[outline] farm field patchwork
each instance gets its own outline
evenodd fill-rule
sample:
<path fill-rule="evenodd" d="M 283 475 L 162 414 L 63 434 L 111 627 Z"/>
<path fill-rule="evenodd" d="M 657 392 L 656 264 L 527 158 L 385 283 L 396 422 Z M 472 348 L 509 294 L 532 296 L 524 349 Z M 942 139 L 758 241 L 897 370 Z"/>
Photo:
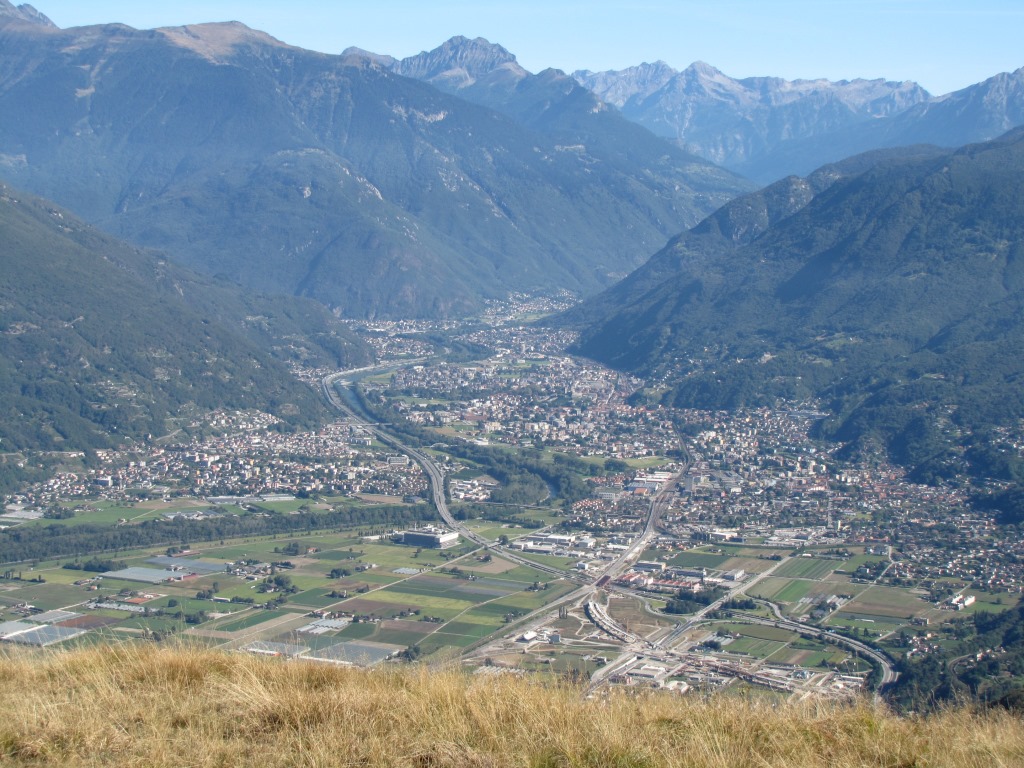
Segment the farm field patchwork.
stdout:
<path fill-rule="evenodd" d="M 509 616 L 519 616 L 541 606 L 573 587 L 541 572 L 494 556 L 469 555 L 476 547 L 470 543 L 448 550 L 417 549 L 386 541 L 368 541 L 356 531 L 329 531 L 283 537 L 268 536 L 204 543 L 179 560 L 166 558 L 170 551 L 160 547 L 121 552 L 111 562 L 111 569 L 137 568 L 140 579 L 158 578 L 166 566 L 182 565 L 176 581 L 151 581 L 104 577 L 99 572 L 63 568 L 69 560 L 49 561 L 0 578 L 0 619 L 20 619 L 16 606 L 33 605 L 36 612 L 72 608 L 81 614 L 73 623 L 88 632 L 80 642 L 93 642 L 90 634 L 127 639 L 186 633 L 192 641 L 236 647 L 256 639 L 320 649 L 341 638 L 369 639 L 404 648 L 437 635 L 424 649 L 467 646 L 499 629 Z M 309 621 L 308 612 L 327 608 L 382 619 L 320 633 L 296 631 Z M 225 565 L 243 561 L 260 574 L 246 578 L 230 573 Z M 285 587 L 261 591 L 266 578 L 281 578 Z M 334 569 L 345 569 L 350 575 L 335 580 L 329 577 Z M 95 511 L 124 516 L 124 506 Z M 270 601 L 284 605 L 269 611 L 261 607 Z M 159 513 L 162 502 L 140 512 Z M 193 563 L 203 571 L 198 575 L 188 575 Z M 285 512 L 293 502 L 275 502 Z M 452 573 L 440 573 L 440 567 L 458 569 Z M 88 605 L 103 600 L 103 609 Z"/>
<path fill-rule="evenodd" d="M 923 612 L 930 612 L 934 610 L 934 606 L 907 590 L 881 586 L 870 586 L 862 592 L 852 601 L 843 607 L 840 613 L 859 614 L 875 617 L 907 620 Z"/>

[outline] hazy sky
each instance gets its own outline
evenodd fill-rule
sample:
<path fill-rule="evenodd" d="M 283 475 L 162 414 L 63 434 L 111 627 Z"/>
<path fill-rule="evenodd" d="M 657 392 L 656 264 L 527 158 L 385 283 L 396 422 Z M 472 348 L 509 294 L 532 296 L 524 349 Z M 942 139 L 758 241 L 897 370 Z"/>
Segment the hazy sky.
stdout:
<path fill-rule="evenodd" d="M 914 80 L 936 95 L 956 90 L 998 73 L 1024 67 L 1024 3 L 1019 0 L 658 0 L 627 2 L 612 0 L 511 0 L 499 3 L 482 0 L 287 0 L 178 0 L 169 3 L 136 0 L 33 0 L 33 4 L 61 27 L 117 21 L 142 29 L 202 22 L 236 20 L 269 33 L 288 44 L 335 54 L 352 45 L 401 58 L 435 47 L 453 35 L 482 36 L 509 49 L 528 70 L 619 69 L 660 58 L 679 70 L 696 60 L 706 61 L 734 78 L 768 74 L 789 79 L 826 77 L 833 80 L 859 77 Z"/>

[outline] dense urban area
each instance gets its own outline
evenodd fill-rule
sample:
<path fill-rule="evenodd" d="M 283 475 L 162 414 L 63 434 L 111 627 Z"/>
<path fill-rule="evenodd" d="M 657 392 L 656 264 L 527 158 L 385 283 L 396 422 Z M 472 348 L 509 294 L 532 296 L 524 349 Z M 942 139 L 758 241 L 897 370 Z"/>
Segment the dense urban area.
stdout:
<path fill-rule="evenodd" d="M 966 481 L 931 487 L 907 482 L 903 470 L 879 460 L 854 462 L 839 457 L 840 446 L 813 439 L 820 403 L 717 412 L 657 406 L 647 383 L 566 353 L 574 335 L 524 322 L 564 307 L 568 300 L 519 296 L 471 324 L 354 323 L 380 362 L 349 373 L 295 368 L 296 375 L 324 392 L 337 409 L 336 420 L 311 431 L 290 431 L 266 413 L 219 410 L 181 418 L 169 433 L 122 449 L 59 456 L 60 471 L 5 498 L 0 638 L 14 644 L 63 647 L 113 638 L 162 641 L 175 637 L 234 650 L 354 665 L 461 660 L 482 674 L 558 673 L 586 681 L 592 689 L 620 685 L 688 690 L 755 690 L 791 698 L 851 696 L 913 678 L 914 662 L 956 654 L 956 665 L 980 665 L 1004 648 L 959 654 L 980 623 L 1009 611 L 1020 599 L 1024 545 L 1019 529 L 971 502 L 981 490 Z M 40 457 L 7 454 L 6 461 L 32 462 Z M 1019 449 L 1024 439 L 1007 433 L 1005 442 Z"/>

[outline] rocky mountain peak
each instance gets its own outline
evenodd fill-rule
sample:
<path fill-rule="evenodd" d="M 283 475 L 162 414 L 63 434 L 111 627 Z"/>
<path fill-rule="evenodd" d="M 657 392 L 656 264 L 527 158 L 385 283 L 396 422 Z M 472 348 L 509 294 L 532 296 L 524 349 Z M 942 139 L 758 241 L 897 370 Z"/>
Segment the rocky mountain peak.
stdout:
<path fill-rule="evenodd" d="M 893 118 L 928 103 L 932 97 L 915 82 L 859 79 L 832 81 L 823 78 L 787 80 L 777 77 L 734 78 L 701 60 L 678 72 L 660 61 L 619 71 L 574 73 L 574 78 L 600 98 L 618 107 L 623 115 L 663 137 L 673 139 L 696 154 L 764 183 L 795 173 L 807 173 L 816 166 L 875 147 L 893 145 L 893 138 L 875 140 L 855 138 L 857 130 L 865 134 L 882 131 L 880 118 Z M 910 135 L 905 143 L 944 143 L 940 130 L 931 135 Z M 1006 127 L 1015 124 L 1012 117 L 1004 122 Z"/>
<path fill-rule="evenodd" d="M 29 4 L 24 4 L 15 6 L 7 0 L 0 0 L 0 21 L 9 20 L 18 21 L 41 25 L 54 28 L 58 27 L 46 16 Z"/>
<path fill-rule="evenodd" d="M 391 69 L 394 65 L 398 63 L 398 60 L 392 56 L 385 54 L 378 54 L 355 46 L 351 46 L 342 51 L 341 56 L 344 58 L 350 58 L 375 64 L 387 69 Z"/>
<path fill-rule="evenodd" d="M 659 90 L 676 76 L 679 72 L 663 61 L 659 60 L 653 63 L 645 62 L 620 71 L 604 72 L 594 72 L 587 70 L 578 70 L 571 75 L 579 83 L 601 97 L 606 102 L 620 108 L 631 98 L 645 98 Z"/>
<path fill-rule="evenodd" d="M 689 65 L 682 73 L 689 77 L 697 77 L 702 78 L 717 79 L 724 76 L 722 72 L 713 66 L 705 62 L 698 60 Z"/>
<path fill-rule="evenodd" d="M 396 73 L 456 90 L 473 85 L 482 78 L 497 72 L 520 79 L 530 74 L 519 65 L 514 55 L 500 45 L 493 44 L 481 37 L 470 39 L 463 36 L 457 36 L 450 39 L 434 50 L 403 59 L 394 64 L 392 68 Z"/>

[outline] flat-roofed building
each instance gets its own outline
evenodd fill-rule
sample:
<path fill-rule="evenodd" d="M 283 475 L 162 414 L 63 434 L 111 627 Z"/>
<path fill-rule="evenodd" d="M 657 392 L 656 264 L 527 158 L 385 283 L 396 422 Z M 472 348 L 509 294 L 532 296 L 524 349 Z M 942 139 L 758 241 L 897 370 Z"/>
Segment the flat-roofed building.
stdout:
<path fill-rule="evenodd" d="M 460 537 L 459 533 L 455 531 L 446 531 L 438 528 L 430 527 L 421 529 L 403 531 L 399 534 L 401 542 L 407 545 L 421 547 L 446 549 L 457 545 Z"/>
<path fill-rule="evenodd" d="M 666 566 L 665 562 L 651 561 L 638 561 L 633 567 L 634 570 L 642 572 L 661 572 L 665 570 Z"/>

